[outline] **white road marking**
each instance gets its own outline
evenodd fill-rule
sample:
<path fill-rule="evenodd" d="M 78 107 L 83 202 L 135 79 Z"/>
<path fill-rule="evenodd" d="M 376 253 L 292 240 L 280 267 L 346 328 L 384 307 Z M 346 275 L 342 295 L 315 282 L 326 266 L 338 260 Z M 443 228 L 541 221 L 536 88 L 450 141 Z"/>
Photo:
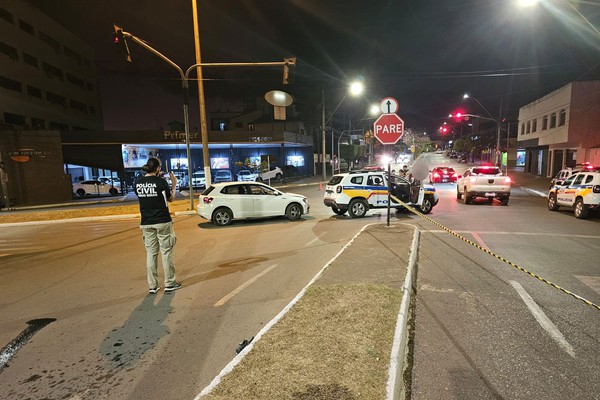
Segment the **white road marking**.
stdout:
<path fill-rule="evenodd" d="M 517 232 L 495 231 L 464 231 L 456 230 L 452 232 L 462 234 L 467 233 L 471 234 L 476 233 L 476 234 L 495 235 L 510 235 L 533 236 L 542 236 L 559 237 L 578 238 L 582 238 L 599 239 L 600 237 L 599 235 L 589 235 L 567 234 L 554 233 L 534 232 Z M 422 233 L 448 233 L 444 230 L 422 230 Z"/>
<path fill-rule="evenodd" d="M 550 337 L 556 341 L 558 345 L 572 357 L 575 358 L 575 353 L 573 347 L 569 344 L 560 331 L 547 316 L 539 306 L 519 283 L 511 280 L 510 283 L 521 297 L 539 324 L 550 336 Z"/>
<path fill-rule="evenodd" d="M 575 275 L 575 277 L 592 289 L 599 294 L 600 294 L 600 276 L 581 276 Z"/>
<path fill-rule="evenodd" d="M 305 246 L 309 246 L 314 243 L 318 241 L 319 240 L 321 239 L 317 238 L 319 237 L 315 238 L 309 242 L 308 243 L 307 242 Z"/>
<path fill-rule="evenodd" d="M 471 234 L 474 238 L 479 244 L 480 246 L 489 251 L 491 251 L 490 249 L 476 232 L 471 232 Z"/>
<path fill-rule="evenodd" d="M 232 291 L 217 302 L 212 306 L 218 307 L 223 305 L 232 298 L 244 289 L 269 272 L 277 266 L 276 264 L 269 267 L 260 273 L 253 277 L 237 288 Z"/>

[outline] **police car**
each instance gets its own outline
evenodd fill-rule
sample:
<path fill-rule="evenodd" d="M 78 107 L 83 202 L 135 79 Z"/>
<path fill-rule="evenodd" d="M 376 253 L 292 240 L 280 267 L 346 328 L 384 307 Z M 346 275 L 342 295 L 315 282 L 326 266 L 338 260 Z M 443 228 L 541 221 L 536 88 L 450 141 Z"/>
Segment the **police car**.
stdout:
<path fill-rule="evenodd" d="M 548 196 L 548 209 L 551 211 L 556 211 L 562 206 L 573 208 L 575 217 L 583 219 L 588 218 L 591 210 L 596 210 L 600 208 L 600 167 L 596 167 L 588 166 L 581 171 L 567 178 L 562 184 L 551 187 Z"/>
<path fill-rule="evenodd" d="M 388 174 L 382 169 L 355 171 L 334 175 L 326 185 L 324 196 L 324 204 L 332 209 L 335 214 L 343 215 L 347 212 L 353 218 L 364 217 L 369 209 L 375 209 L 388 208 Z M 424 214 L 429 214 L 440 199 L 434 187 L 425 187 L 418 181 L 411 181 L 405 178 L 391 175 L 391 194 L 407 204 L 417 207 Z M 392 198 L 390 206 L 401 210 L 403 205 L 396 203 Z"/>

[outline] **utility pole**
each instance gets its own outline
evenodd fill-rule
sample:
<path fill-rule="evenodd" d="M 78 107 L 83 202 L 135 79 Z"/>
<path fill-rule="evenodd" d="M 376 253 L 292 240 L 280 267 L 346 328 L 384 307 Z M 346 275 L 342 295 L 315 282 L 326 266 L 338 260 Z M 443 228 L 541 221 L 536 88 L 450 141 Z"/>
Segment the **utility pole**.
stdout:
<path fill-rule="evenodd" d="M 322 95 L 322 124 L 321 128 L 322 144 L 322 179 L 324 183 L 326 180 L 326 162 L 325 158 L 326 154 L 326 149 L 325 126 L 325 92 L 323 88 Z"/>
<path fill-rule="evenodd" d="M 208 136 L 206 120 L 205 100 L 203 82 L 203 76 L 201 62 L 201 53 L 199 33 L 198 13 L 197 4 L 197 0 L 192 0 L 194 30 L 195 50 L 197 69 L 197 81 L 199 94 L 199 98 L 201 133 L 203 156 L 204 163 L 205 181 L 208 186 L 212 183 L 210 164 L 210 158 L 208 144 Z M 191 174 L 190 176 L 190 183 L 191 181 Z"/>

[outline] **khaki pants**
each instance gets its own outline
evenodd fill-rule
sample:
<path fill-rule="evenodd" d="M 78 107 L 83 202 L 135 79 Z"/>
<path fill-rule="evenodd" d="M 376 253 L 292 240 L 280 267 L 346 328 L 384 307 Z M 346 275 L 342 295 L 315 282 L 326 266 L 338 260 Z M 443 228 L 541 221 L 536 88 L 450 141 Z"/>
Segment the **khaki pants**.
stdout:
<path fill-rule="evenodd" d="M 158 264 L 158 253 L 161 252 L 162 258 L 162 266 L 165 274 L 164 281 L 165 287 L 172 286 L 175 282 L 175 273 L 173 249 L 176 242 L 176 238 L 173 227 L 173 222 L 139 226 L 143 234 L 143 238 L 147 253 L 146 263 L 147 269 L 147 277 L 149 288 L 152 289 L 158 287 L 158 274 L 157 270 Z"/>

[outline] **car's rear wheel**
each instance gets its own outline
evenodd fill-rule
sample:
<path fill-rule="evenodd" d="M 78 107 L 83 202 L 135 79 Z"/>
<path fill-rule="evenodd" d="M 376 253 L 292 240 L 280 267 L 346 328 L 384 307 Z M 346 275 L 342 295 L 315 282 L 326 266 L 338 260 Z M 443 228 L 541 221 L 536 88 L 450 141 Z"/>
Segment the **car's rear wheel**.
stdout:
<path fill-rule="evenodd" d="M 559 208 L 559 206 L 557 202 L 556 194 L 551 194 L 548 199 L 548 209 L 551 211 L 557 211 Z"/>
<path fill-rule="evenodd" d="M 584 219 L 588 218 L 589 214 L 589 208 L 584 204 L 583 199 L 579 198 L 578 198 L 574 206 L 574 211 L 575 217 L 580 219 Z"/>
<path fill-rule="evenodd" d="M 468 193 L 465 186 L 463 193 L 463 198 L 464 204 L 470 204 L 472 199 L 472 196 L 468 195 Z"/>
<path fill-rule="evenodd" d="M 113 188 L 109 189 L 109 191 L 110 195 L 114 196 L 118 195 L 118 190 L 116 188 Z"/>
<path fill-rule="evenodd" d="M 458 187 L 457 186 L 456 195 L 456 199 L 458 200 L 462 199 L 460 198 L 462 197 L 460 192 L 459 191 Z"/>
<path fill-rule="evenodd" d="M 288 205 L 286 209 L 286 217 L 290 220 L 294 221 L 300 219 L 302 215 L 302 206 L 297 203 L 293 203 L 289 205 Z"/>
<path fill-rule="evenodd" d="M 349 213 L 352 218 L 361 218 L 365 216 L 368 210 L 368 203 L 363 199 L 355 199 L 350 202 L 349 207 Z"/>
<path fill-rule="evenodd" d="M 277 173 L 276 176 L 276 180 L 280 180 L 282 179 L 282 175 L 281 173 Z"/>
<path fill-rule="evenodd" d="M 338 215 L 344 215 L 347 211 L 347 209 L 343 208 L 332 207 L 333 212 Z"/>
<path fill-rule="evenodd" d="M 215 225 L 222 226 L 230 225 L 233 219 L 233 214 L 230 209 L 226 208 L 220 208 L 216 210 L 215 210 L 212 217 L 212 221 Z"/>
<path fill-rule="evenodd" d="M 501 198 L 501 203 L 503 206 L 507 206 L 509 202 L 509 196 L 508 196 Z"/>
<path fill-rule="evenodd" d="M 80 197 L 86 196 L 85 195 L 86 193 L 84 189 L 80 188 L 81 189 L 77 189 L 76 194 Z"/>
<path fill-rule="evenodd" d="M 431 196 L 425 196 L 422 203 L 419 207 L 422 213 L 424 214 L 428 214 L 432 211 L 433 205 L 433 200 Z"/>

